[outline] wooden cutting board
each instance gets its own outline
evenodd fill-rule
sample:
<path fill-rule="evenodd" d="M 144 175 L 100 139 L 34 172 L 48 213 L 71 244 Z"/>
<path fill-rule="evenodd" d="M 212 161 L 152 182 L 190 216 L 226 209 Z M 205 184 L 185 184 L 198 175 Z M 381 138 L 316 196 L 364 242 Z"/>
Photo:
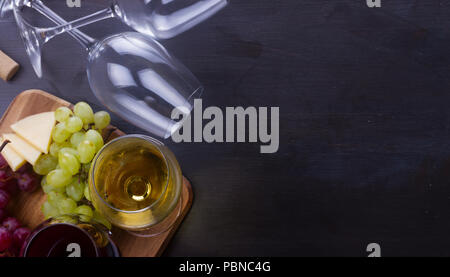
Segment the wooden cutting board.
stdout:
<path fill-rule="evenodd" d="M 113 234 L 113 239 L 119 248 L 123 257 L 153 257 L 160 256 L 191 207 L 193 198 L 193 193 L 191 185 L 187 179 L 183 177 L 184 183 L 182 194 L 182 208 L 181 213 L 173 227 L 166 232 L 158 236 L 150 238 L 141 238 L 130 235 L 128 232 L 115 228 L 112 230 Z M 0 134 L 11 132 L 10 125 L 27 116 L 43 112 L 54 111 L 57 107 L 66 106 L 70 107 L 71 103 L 43 91 L 39 90 L 29 90 L 19 94 L 12 102 L 4 114 L 0 121 Z M 26 226 L 33 229 L 45 220 L 41 211 L 41 206 L 46 197 L 41 189 L 37 189 L 34 193 L 19 193 L 8 206 L 8 211 L 16 217 Z M 113 126 L 109 126 L 103 134 L 105 142 L 125 134 Z"/>

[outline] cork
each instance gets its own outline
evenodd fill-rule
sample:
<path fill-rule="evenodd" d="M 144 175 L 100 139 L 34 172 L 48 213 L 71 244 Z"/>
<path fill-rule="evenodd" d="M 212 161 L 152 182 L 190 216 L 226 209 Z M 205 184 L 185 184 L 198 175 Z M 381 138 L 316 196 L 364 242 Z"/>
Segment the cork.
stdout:
<path fill-rule="evenodd" d="M 12 59 L 3 52 L 0 49 L 0 78 L 4 80 L 5 81 L 9 81 L 16 73 L 19 69 L 20 68 L 19 64 Z"/>

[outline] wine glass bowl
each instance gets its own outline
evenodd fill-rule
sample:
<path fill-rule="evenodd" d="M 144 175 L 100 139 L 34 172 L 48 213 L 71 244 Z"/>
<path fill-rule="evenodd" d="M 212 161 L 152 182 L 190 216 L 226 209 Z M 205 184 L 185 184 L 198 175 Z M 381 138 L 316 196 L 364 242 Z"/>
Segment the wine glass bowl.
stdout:
<path fill-rule="evenodd" d="M 92 203 L 103 216 L 115 226 L 126 230 L 138 236 L 149 237 L 158 235 L 168 230 L 176 221 L 181 212 L 182 200 L 181 194 L 183 179 L 179 165 L 173 153 L 162 143 L 150 137 L 142 135 L 126 135 L 118 138 L 106 144 L 93 160 L 89 174 L 89 186 Z"/>
<path fill-rule="evenodd" d="M 173 57 L 157 42 L 139 33 L 131 32 L 114 35 L 106 38 L 94 46 L 89 53 L 87 69 L 89 83 L 94 94 L 104 105 L 127 121 L 161 138 L 168 138 L 181 127 L 183 121 L 171 119 L 175 114 L 177 118 L 186 119 L 194 107 L 194 99 L 202 94 L 203 88 L 191 72 Z"/>
<path fill-rule="evenodd" d="M 115 16 L 119 17 L 123 22 L 138 32 L 151 36 L 157 39 L 168 39 L 176 36 L 192 28 L 215 14 L 228 4 L 228 0 L 174 0 L 170 1 L 156 0 L 147 1 L 143 0 L 132 1 L 128 0 L 112 0 L 112 6 Z"/>
<path fill-rule="evenodd" d="M 21 250 L 21 257 L 120 257 L 120 251 L 112 240 L 112 233 L 103 225 L 94 219 L 90 219 L 82 215 L 71 214 L 67 215 L 62 215 L 48 219 L 35 228 L 27 239 Z M 73 245 L 78 249 L 77 253 L 71 253 Z"/>

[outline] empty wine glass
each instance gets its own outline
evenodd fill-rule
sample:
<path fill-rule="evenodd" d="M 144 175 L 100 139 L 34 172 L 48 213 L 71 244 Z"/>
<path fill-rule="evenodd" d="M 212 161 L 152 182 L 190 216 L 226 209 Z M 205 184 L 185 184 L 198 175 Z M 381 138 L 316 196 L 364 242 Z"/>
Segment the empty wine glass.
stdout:
<path fill-rule="evenodd" d="M 208 19 L 227 5 L 227 0 L 111 0 L 108 8 L 85 17 L 85 19 L 94 22 L 112 17 L 118 18 L 137 31 L 151 36 L 157 39 L 166 39 L 174 37 Z M 43 6 L 44 4 L 39 0 L 0 0 L 0 16 L 13 9 L 13 4 L 20 8 L 24 6 L 32 7 L 36 4 Z"/>
<path fill-rule="evenodd" d="M 79 27 L 109 18 L 114 17 L 118 17 L 125 23 L 141 33 L 149 35 L 157 39 L 165 39 L 173 37 L 195 26 L 213 15 L 228 4 L 227 0 L 158 0 L 111 0 L 110 7 L 87 16 L 73 22 Z M 16 20 L 18 25 L 33 67 L 38 77 L 42 78 L 41 53 L 41 48 L 51 37 L 57 34 L 74 29 L 72 26 L 62 26 L 51 28 L 38 30 L 34 33 L 28 31 L 28 24 L 22 22 L 23 16 L 16 16 Z M 33 8 L 48 17 L 48 13 L 54 13 L 40 0 L 0 0 L 0 15 L 10 10 L 14 10 L 15 14 L 19 13 L 24 6 Z M 75 30 L 70 34 L 78 40 L 80 40 L 81 35 Z M 38 41 L 35 37 L 39 35 L 46 36 L 46 40 Z"/>
<path fill-rule="evenodd" d="M 137 31 L 151 36 L 158 39 L 166 39 L 171 38 L 197 25 L 212 16 L 227 5 L 227 0 L 134 0 L 111 0 L 111 6 L 101 12 L 104 16 L 116 17 L 122 20 L 123 22 Z"/>
<path fill-rule="evenodd" d="M 77 30 L 78 40 L 88 52 L 87 73 L 90 86 L 96 97 L 109 109 L 129 122 L 159 137 L 168 138 L 181 127 L 183 118 L 185 120 L 192 110 L 194 98 L 202 94 L 203 88 L 189 70 L 168 53 L 164 47 L 152 38 L 136 32 L 128 32 L 112 35 L 100 40 L 96 40 Z M 27 43 L 27 51 L 31 57 L 40 56 L 40 48 L 46 41 L 59 34 L 87 24 L 85 19 L 80 19 L 56 28 L 44 29 L 32 27 L 16 8 L 14 11 L 22 36 Z M 48 14 L 49 18 L 55 22 L 61 24 L 65 23 L 59 16 Z M 172 119 L 172 115 L 176 115 L 180 120 Z"/>
<path fill-rule="evenodd" d="M 9 13 L 14 11 L 14 8 L 17 8 L 17 10 L 21 10 L 23 7 L 27 7 L 32 8 L 36 10 L 43 15 L 51 20 L 56 23 L 55 19 L 63 20 L 57 22 L 66 22 L 62 18 L 45 5 L 41 0 L 0 0 L 0 18 L 7 17 Z M 81 42 L 83 41 L 83 37 L 78 29 L 73 29 L 68 33 L 73 37 Z M 40 64 L 40 57 L 39 59 L 38 59 Z"/>

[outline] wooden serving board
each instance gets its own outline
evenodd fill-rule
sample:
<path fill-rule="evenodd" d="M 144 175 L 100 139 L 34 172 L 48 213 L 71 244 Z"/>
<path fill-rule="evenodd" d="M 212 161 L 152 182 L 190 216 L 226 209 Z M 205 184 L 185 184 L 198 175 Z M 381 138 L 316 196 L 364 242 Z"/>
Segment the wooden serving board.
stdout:
<path fill-rule="evenodd" d="M 183 177 L 184 183 L 182 194 L 182 209 L 181 214 L 172 228 L 166 232 L 158 236 L 150 238 L 140 238 L 131 235 L 127 232 L 116 228 L 112 230 L 113 234 L 113 239 L 119 248 L 123 257 L 153 257 L 160 256 L 182 221 L 188 212 L 192 204 L 193 194 L 191 185 L 187 179 Z M 71 103 L 43 91 L 39 90 L 28 90 L 19 94 L 12 102 L 3 116 L 0 121 L 0 134 L 11 132 L 10 125 L 23 118 L 38 113 L 52 111 L 59 107 L 64 106 L 70 107 Z M 41 211 L 41 206 L 46 197 L 41 189 L 37 189 L 34 193 L 19 193 L 8 206 L 8 211 L 16 217 L 26 226 L 33 229 L 45 220 Z M 123 132 L 112 126 L 105 130 L 104 134 L 105 142 L 125 134 Z"/>

